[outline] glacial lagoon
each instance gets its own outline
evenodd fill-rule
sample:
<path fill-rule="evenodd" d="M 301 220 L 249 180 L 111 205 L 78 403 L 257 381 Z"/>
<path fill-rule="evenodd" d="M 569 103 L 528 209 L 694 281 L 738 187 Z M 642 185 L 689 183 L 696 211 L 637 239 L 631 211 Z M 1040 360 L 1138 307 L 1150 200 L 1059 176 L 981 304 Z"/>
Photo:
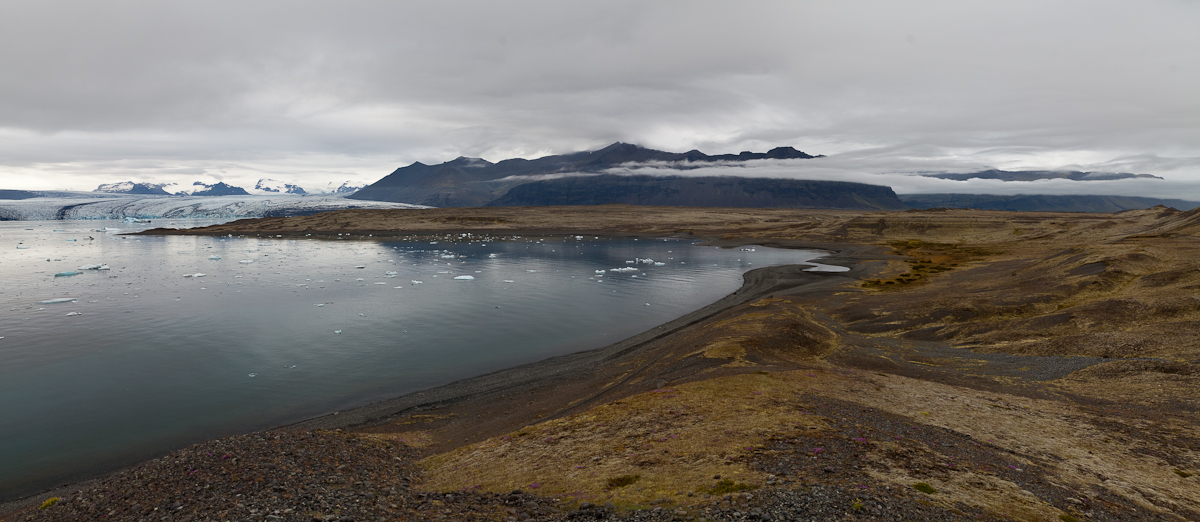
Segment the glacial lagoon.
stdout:
<path fill-rule="evenodd" d="M 0 499 L 7 499 L 136 462 L 198 441 L 281 425 L 549 357 L 608 345 L 696 310 L 738 289 L 746 270 L 773 265 L 807 263 L 823 252 L 750 247 L 729 249 L 701 246 L 685 240 L 614 239 L 585 236 L 522 237 L 455 234 L 409 241 L 238 237 L 149 237 L 120 235 L 158 226 L 193 227 L 217 221 L 157 220 L 151 224 L 98 221 L 0 221 Z"/>

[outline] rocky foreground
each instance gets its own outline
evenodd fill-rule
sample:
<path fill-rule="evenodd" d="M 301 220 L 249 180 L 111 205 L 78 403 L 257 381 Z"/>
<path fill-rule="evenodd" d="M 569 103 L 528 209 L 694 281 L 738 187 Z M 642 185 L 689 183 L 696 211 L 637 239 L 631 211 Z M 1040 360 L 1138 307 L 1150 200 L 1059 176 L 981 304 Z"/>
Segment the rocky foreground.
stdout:
<path fill-rule="evenodd" d="M 794 266 L 749 271 L 744 288 L 708 307 L 612 346 L 507 370 L 278 430 L 205 443 L 80 486 L 48 493 L 0 510 L 0 520 L 997 520 L 1061 521 L 1200 520 L 1200 221 L 1200 212 L 1160 208 L 1111 214 L 1019 213 L 968 211 L 873 212 L 615 207 L 336 212 L 303 217 L 238 222 L 189 233 L 342 238 L 420 237 L 454 233 L 553 235 L 571 231 L 593 234 L 693 237 L 728 246 L 824 247 L 836 252 L 823 262 L 851 267 L 849 273 L 813 274 Z"/>

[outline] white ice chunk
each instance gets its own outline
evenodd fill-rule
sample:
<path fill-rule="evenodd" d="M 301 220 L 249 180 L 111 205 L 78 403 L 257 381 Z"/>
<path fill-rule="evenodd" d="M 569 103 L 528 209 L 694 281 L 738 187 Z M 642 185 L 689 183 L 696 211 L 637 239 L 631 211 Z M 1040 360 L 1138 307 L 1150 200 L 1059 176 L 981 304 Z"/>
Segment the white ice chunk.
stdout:
<path fill-rule="evenodd" d="M 513 283 L 516 281 L 512 280 L 503 280 L 504 283 Z"/>
<path fill-rule="evenodd" d="M 74 316 L 78 316 L 83 314 L 79 312 L 70 312 L 66 314 L 65 315 L 69 317 Z"/>
<path fill-rule="evenodd" d="M 250 264 L 254 262 L 253 260 L 240 260 L 239 263 L 246 264 Z"/>
<path fill-rule="evenodd" d="M 222 258 L 218 255 L 212 255 L 207 258 L 210 260 L 219 260 Z"/>
<path fill-rule="evenodd" d="M 415 280 L 411 280 L 411 284 L 414 285 L 424 284 L 423 283 L 423 281 Z"/>
<path fill-rule="evenodd" d="M 475 280 L 474 276 L 468 275 L 459 275 L 461 276 L 456 276 L 452 279 L 457 280 Z"/>
<path fill-rule="evenodd" d="M 75 271 L 65 271 L 63 272 L 56 273 L 55 272 L 54 277 L 66 277 L 73 276 L 81 274 L 81 272 Z"/>
<path fill-rule="evenodd" d="M 334 333 L 337 334 L 341 334 L 342 332 L 342 330 L 335 330 Z"/>
<path fill-rule="evenodd" d="M 77 298 L 54 298 L 49 300 L 39 301 L 38 304 L 56 304 L 60 303 L 73 302 L 77 301 Z"/>

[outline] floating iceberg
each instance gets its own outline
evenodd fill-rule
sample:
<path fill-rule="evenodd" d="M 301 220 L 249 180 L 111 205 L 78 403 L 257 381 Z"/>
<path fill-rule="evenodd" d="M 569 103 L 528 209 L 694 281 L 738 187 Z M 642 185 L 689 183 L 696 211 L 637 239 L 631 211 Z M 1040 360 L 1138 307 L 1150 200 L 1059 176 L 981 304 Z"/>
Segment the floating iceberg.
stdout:
<path fill-rule="evenodd" d="M 194 274 L 187 274 L 183 275 L 183 277 L 188 278 L 197 278 L 206 276 L 206 274 L 204 273 L 196 273 Z"/>
<path fill-rule="evenodd" d="M 70 312 L 64 315 L 68 316 L 67 317 L 83 315 L 82 314 L 81 312 Z"/>
<path fill-rule="evenodd" d="M 30 248 L 27 246 L 19 245 L 15 248 L 20 249 L 26 249 Z"/>
<path fill-rule="evenodd" d="M 250 264 L 254 262 L 253 260 L 240 260 L 239 263 L 246 264 Z"/>
<path fill-rule="evenodd" d="M 639 269 L 632 267 L 622 267 L 620 268 L 615 268 L 610 270 L 610 271 L 615 272 L 635 272 L 639 271 Z"/>
<path fill-rule="evenodd" d="M 332 333 L 337 334 L 341 334 L 342 332 L 342 330 L 336 330 Z"/>
<path fill-rule="evenodd" d="M 321 307 L 325 306 L 325 303 L 319 303 L 314 305 L 317 307 Z"/>
<path fill-rule="evenodd" d="M 80 275 L 81 273 L 82 272 L 74 271 L 65 271 L 63 272 L 56 273 L 55 272 L 54 277 L 67 277 L 71 276 Z"/>
<path fill-rule="evenodd" d="M 662 262 L 655 262 L 654 265 L 657 266 L 665 266 L 666 263 Z"/>
<path fill-rule="evenodd" d="M 60 303 L 73 302 L 77 301 L 77 298 L 54 298 L 49 300 L 39 301 L 38 304 L 55 304 Z"/>
<path fill-rule="evenodd" d="M 423 283 L 423 282 L 418 280 L 411 280 L 411 284 L 414 285 L 424 284 Z"/>
<path fill-rule="evenodd" d="M 606 273 L 606 270 L 595 270 L 595 273 L 598 274 L 602 274 Z"/>
<path fill-rule="evenodd" d="M 461 276 L 456 276 L 452 279 L 457 280 L 475 280 L 474 276 L 468 275 L 459 275 Z"/>
<path fill-rule="evenodd" d="M 513 283 L 516 281 L 512 280 L 503 280 L 504 283 Z"/>
<path fill-rule="evenodd" d="M 207 258 L 210 260 L 219 260 L 222 258 L 218 255 L 212 255 Z"/>
<path fill-rule="evenodd" d="M 525 271 L 529 273 L 533 273 L 537 272 L 537 270 L 529 269 Z"/>

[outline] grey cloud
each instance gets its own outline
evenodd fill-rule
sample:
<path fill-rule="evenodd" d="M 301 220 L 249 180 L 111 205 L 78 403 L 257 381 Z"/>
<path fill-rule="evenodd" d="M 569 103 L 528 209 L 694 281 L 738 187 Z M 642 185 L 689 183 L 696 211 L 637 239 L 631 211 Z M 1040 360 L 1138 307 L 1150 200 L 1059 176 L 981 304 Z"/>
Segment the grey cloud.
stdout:
<path fill-rule="evenodd" d="M 87 165 L 106 183 L 127 159 L 148 159 L 238 180 L 254 176 L 303 181 L 336 174 L 370 182 L 415 159 L 432 164 L 462 155 L 498 160 L 597 148 L 619 140 L 667 150 L 724 153 L 791 145 L 811 153 L 870 163 L 870 172 L 927 168 L 1019 167 L 1043 169 L 1082 164 L 1104 164 L 1200 182 L 1200 129 L 1199 4 L 1184 2 L 917 2 L 382 2 L 76 2 L 7 2 L 0 10 L 0 178 L 41 171 L 50 180 Z"/>

